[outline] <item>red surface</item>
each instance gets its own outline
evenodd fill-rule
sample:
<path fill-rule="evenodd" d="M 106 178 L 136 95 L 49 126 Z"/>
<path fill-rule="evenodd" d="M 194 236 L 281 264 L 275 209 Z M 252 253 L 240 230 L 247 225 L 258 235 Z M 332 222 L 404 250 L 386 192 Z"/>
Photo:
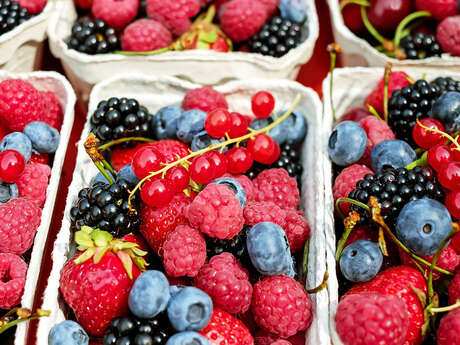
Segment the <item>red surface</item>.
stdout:
<path fill-rule="evenodd" d="M 75 108 L 76 115 L 63 168 L 52 221 L 47 242 L 44 253 L 40 275 L 35 298 L 34 308 L 41 307 L 43 295 L 51 269 L 51 257 L 53 245 L 57 234 L 60 228 L 66 201 L 67 193 L 75 166 L 76 156 L 77 151 L 76 144 L 79 140 L 85 119 L 87 110 L 86 105 L 79 102 Z M 316 90 L 321 95 L 321 85 L 329 70 L 329 56 L 326 49 L 327 45 L 333 41 L 328 8 L 325 0 L 316 0 L 317 11 L 320 23 L 320 35 L 317 41 L 314 54 L 310 61 L 301 68 L 297 81 Z M 43 70 L 56 70 L 63 73 L 62 69 L 58 61 L 54 59 L 48 51 L 45 51 Z M 35 336 L 37 321 L 32 321 L 29 328 L 28 339 L 26 345 L 33 345 L 37 342 Z"/>

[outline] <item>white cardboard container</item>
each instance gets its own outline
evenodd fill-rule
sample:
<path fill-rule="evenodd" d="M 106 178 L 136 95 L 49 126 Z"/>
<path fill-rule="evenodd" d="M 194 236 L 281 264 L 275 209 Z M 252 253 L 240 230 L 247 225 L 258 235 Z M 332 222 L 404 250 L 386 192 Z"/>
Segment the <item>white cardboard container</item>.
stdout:
<path fill-rule="evenodd" d="M 54 6 L 53 1 L 48 1 L 43 11 L 12 30 L 0 36 L 0 69 L 12 72 L 30 72 L 40 67 L 42 58 L 43 41 L 46 39 L 46 33 L 48 24 L 48 20 L 53 10 Z"/>
<path fill-rule="evenodd" d="M 334 209 L 334 201 L 332 191 L 333 180 L 332 179 L 332 165 L 327 155 L 328 140 L 334 126 L 330 102 L 330 74 L 323 82 L 323 99 L 324 115 L 321 151 L 326 155 L 324 160 L 325 200 L 325 215 L 324 224 L 326 244 L 326 255 L 327 267 L 329 274 L 328 286 L 329 306 L 328 316 L 329 320 L 329 331 L 327 336 L 330 336 L 330 344 L 337 345 L 343 345 L 338 336 L 335 330 L 335 323 L 334 319 L 339 299 L 338 292 L 339 283 L 337 279 L 335 258 L 337 238 L 335 234 Z M 337 119 L 341 117 L 344 112 L 353 107 L 362 105 L 366 97 L 375 87 L 384 74 L 384 68 L 370 68 L 356 67 L 350 68 L 335 69 L 333 77 L 333 88 L 332 97 L 334 104 Z M 449 76 L 460 81 L 460 72 L 455 72 L 439 68 L 437 71 L 433 69 L 429 70 L 423 67 L 397 67 L 392 70 L 400 70 L 404 71 L 416 80 L 421 78 L 425 75 L 427 81 L 431 81 L 438 77 L 445 77 Z"/>
<path fill-rule="evenodd" d="M 302 64 L 308 61 L 312 55 L 315 44 L 319 34 L 319 25 L 315 7 L 314 0 L 304 0 L 308 5 L 307 22 L 309 34 L 307 39 L 300 45 L 281 58 L 275 58 L 258 54 L 240 52 L 220 53 L 212 51 L 198 50 L 191 50 L 179 52 L 169 52 L 153 56 L 126 56 L 115 54 L 87 55 L 68 48 L 66 41 L 70 36 L 71 28 L 77 17 L 73 0 L 62 0 L 56 4 L 58 9 L 51 19 L 48 32 L 50 47 L 53 55 L 61 60 L 67 75 L 77 92 L 86 101 L 94 84 L 112 77 L 117 74 L 128 73 L 140 73 L 152 76 L 173 76 L 201 84 L 213 85 L 235 79 L 265 78 L 270 79 L 295 79 Z"/>
<path fill-rule="evenodd" d="M 344 23 L 340 9 L 338 0 L 327 0 L 329 7 L 334 37 L 336 42 L 341 46 L 343 53 L 341 53 L 342 62 L 344 66 L 367 66 L 371 67 L 384 66 L 387 62 L 391 62 L 394 66 L 422 66 L 425 68 L 434 68 L 445 67 L 454 70 L 460 71 L 460 57 L 454 57 L 449 54 L 443 54 L 442 57 L 433 57 L 420 60 L 399 60 L 394 58 L 390 58 L 379 52 L 366 41 L 353 33 Z M 393 37 L 387 37 L 391 39 Z"/>
<path fill-rule="evenodd" d="M 277 111 L 289 108 L 297 94 L 301 94 L 302 98 L 297 108 L 306 115 L 308 123 L 308 135 L 303 146 L 302 159 L 304 163 L 303 186 L 301 204 L 305 216 L 311 228 L 307 287 L 312 288 L 320 284 L 326 268 L 325 259 L 324 215 L 323 211 L 324 183 L 322 171 L 325 164 L 318 153 L 321 141 L 320 136 L 322 108 L 319 98 L 315 92 L 295 82 L 283 80 L 255 80 L 233 81 L 215 88 L 225 94 L 231 110 L 250 113 L 250 95 L 261 89 L 271 91 L 275 95 Z M 37 345 L 46 345 L 48 333 L 52 326 L 64 320 L 68 309 L 59 292 L 60 271 L 68 259 L 71 243 L 69 211 L 80 189 L 88 186 L 92 177 L 98 172 L 84 150 L 83 143 L 89 133 L 89 115 L 78 146 L 77 164 L 69 190 L 62 226 L 55 243 L 52 257 L 53 265 L 44 297 L 42 308 L 54 311 L 50 317 L 40 319 L 37 336 Z M 139 75 L 125 75 L 105 81 L 97 85 L 92 91 L 89 104 L 89 114 L 93 113 L 99 101 L 112 97 L 134 97 L 153 113 L 161 107 L 172 104 L 180 104 L 186 91 L 198 87 L 198 85 L 171 77 L 156 78 Z M 317 345 L 328 345 L 327 327 L 328 297 L 326 288 L 319 293 L 310 295 L 313 304 L 314 318 L 306 337 L 306 344 Z"/>
<path fill-rule="evenodd" d="M 32 308 L 34 300 L 35 292 L 42 261 L 43 252 L 52 218 L 55 201 L 61 175 L 61 172 L 74 119 L 74 109 L 76 98 L 69 82 L 61 75 L 55 72 L 35 72 L 16 74 L 4 71 L 0 71 L 0 81 L 11 78 L 17 78 L 26 80 L 40 90 L 52 91 L 56 96 L 62 107 L 64 113 L 63 122 L 60 132 L 60 142 L 57 150 L 55 154 L 47 191 L 46 201 L 42 211 L 41 221 L 35 237 L 32 249 L 31 258 L 28 264 L 28 268 L 24 293 L 21 300 L 22 307 L 28 308 Z M 17 328 L 15 336 L 15 345 L 25 345 L 28 323 L 20 323 Z"/>

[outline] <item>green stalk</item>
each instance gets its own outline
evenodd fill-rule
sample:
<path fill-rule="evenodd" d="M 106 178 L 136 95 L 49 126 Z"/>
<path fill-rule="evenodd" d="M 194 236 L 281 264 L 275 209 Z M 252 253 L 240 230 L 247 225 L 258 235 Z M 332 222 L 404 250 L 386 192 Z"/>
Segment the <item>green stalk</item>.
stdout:
<path fill-rule="evenodd" d="M 423 17 L 430 17 L 431 13 L 427 11 L 418 11 L 410 14 L 403 19 L 399 24 L 395 32 L 393 43 L 395 47 L 399 47 L 399 44 L 403 34 L 404 30 L 409 23 L 415 19 Z"/>
<path fill-rule="evenodd" d="M 98 150 L 102 152 L 111 147 L 119 144 L 125 142 L 133 141 L 148 142 L 155 142 L 155 140 L 147 138 L 141 137 L 124 137 L 126 138 L 122 138 L 109 142 L 98 147 Z"/>
<path fill-rule="evenodd" d="M 370 113 L 378 119 L 381 120 L 383 119 L 381 117 L 373 106 L 369 104 L 366 104 L 367 107 Z"/>
<path fill-rule="evenodd" d="M 335 69 L 336 65 L 336 61 L 337 53 L 341 52 L 341 50 L 340 46 L 334 43 L 330 44 L 329 44 L 327 48 L 330 54 L 330 76 L 329 85 L 330 89 L 329 91 L 330 101 L 330 105 L 334 124 L 336 121 L 336 114 L 334 105 L 333 100 L 333 73 Z"/>
<path fill-rule="evenodd" d="M 112 178 L 107 172 L 104 168 L 104 164 L 100 162 L 94 162 L 94 163 L 97 168 L 107 180 L 110 184 L 113 184 L 114 182 Z"/>
<path fill-rule="evenodd" d="M 418 166 L 424 166 L 428 165 L 427 156 L 428 151 L 425 151 L 420 158 L 407 165 L 405 168 L 408 170 L 412 170 L 414 168 Z"/>
<path fill-rule="evenodd" d="M 169 47 L 165 47 L 157 50 L 151 51 L 138 52 L 130 51 L 115 51 L 114 54 L 128 56 L 143 56 L 158 55 L 167 52 L 171 50 Z"/>
<path fill-rule="evenodd" d="M 457 300 L 456 303 L 453 304 L 445 307 L 434 308 L 430 308 L 430 312 L 433 313 L 441 313 L 448 312 L 452 310 L 456 309 L 460 307 L 460 300 Z"/>
<path fill-rule="evenodd" d="M 375 28 L 371 23 L 368 18 L 365 6 L 361 6 L 361 16 L 364 24 L 369 33 L 380 43 L 386 48 L 386 43 L 388 40 L 383 37 Z"/>
<path fill-rule="evenodd" d="M 369 7 L 370 5 L 370 3 L 368 1 L 364 0 L 345 0 L 341 2 L 340 1 L 340 6 L 339 6 L 341 11 L 343 11 L 343 8 L 348 5 L 351 4 L 353 4 L 361 6 Z"/>

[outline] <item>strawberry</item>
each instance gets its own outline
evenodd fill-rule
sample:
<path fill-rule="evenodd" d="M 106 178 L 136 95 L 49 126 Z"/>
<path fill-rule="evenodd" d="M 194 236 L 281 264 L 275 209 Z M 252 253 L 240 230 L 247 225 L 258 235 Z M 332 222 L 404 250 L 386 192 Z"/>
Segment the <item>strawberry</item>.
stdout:
<path fill-rule="evenodd" d="M 79 245 L 78 249 L 83 251 L 67 262 L 61 271 L 60 288 L 65 300 L 74 312 L 78 322 L 90 335 L 101 336 L 113 318 L 119 317 L 128 311 L 128 301 L 129 293 L 134 282 L 144 268 L 145 262 L 142 256 L 146 254 L 138 248 L 138 244 L 114 238 L 107 232 L 84 226 L 81 230 L 75 233 L 75 241 Z"/>
<path fill-rule="evenodd" d="M 240 320 L 218 308 L 214 308 L 210 322 L 204 329 L 199 332 L 209 341 L 210 345 L 225 345 L 229 344 L 248 345 L 254 345 L 254 340 L 249 330 Z"/>
<path fill-rule="evenodd" d="M 137 151 L 139 149 L 142 147 L 149 146 L 147 145 L 152 145 L 152 143 L 141 143 L 133 147 L 123 148 L 116 148 L 112 150 L 111 156 L 111 160 L 113 168 L 118 172 L 120 169 L 126 165 L 131 163 L 134 155 Z"/>
<path fill-rule="evenodd" d="M 383 294 L 393 294 L 403 299 L 406 304 L 409 316 L 409 326 L 405 340 L 404 345 L 420 345 L 423 339 L 421 330 L 424 323 L 424 314 L 422 304 L 415 290 L 427 295 L 427 284 L 421 272 L 414 268 L 406 266 L 397 266 L 388 269 L 380 273 L 372 280 L 368 282 L 356 285 L 349 290 L 344 296 L 365 292 L 377 292 Z"/>
<path fill-rule="evenodd" d="M 179 158 L 182 158 L 190 154 L 189 147 L 188 149 L 187 145 L 177 140 L 168 139 L 164 140 L 160 140 L 151 144 L 162 153 L 166 160 L 166 163 L 170 163 L 175 161 Z"/>

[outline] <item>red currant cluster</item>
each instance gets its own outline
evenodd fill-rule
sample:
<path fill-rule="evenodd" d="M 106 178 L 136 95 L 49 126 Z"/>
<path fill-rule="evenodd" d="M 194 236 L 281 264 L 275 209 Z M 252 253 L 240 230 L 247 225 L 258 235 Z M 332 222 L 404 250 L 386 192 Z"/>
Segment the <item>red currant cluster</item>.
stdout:
<path fill-rule="evenodd" d="M 26 163 L 24 158 L 21 153 L 15 150 L 6 150 L 0 153 L 0 180 L 9 183 L 13 183 L 17 181 L 23 172 L 25 168 Z"/>

